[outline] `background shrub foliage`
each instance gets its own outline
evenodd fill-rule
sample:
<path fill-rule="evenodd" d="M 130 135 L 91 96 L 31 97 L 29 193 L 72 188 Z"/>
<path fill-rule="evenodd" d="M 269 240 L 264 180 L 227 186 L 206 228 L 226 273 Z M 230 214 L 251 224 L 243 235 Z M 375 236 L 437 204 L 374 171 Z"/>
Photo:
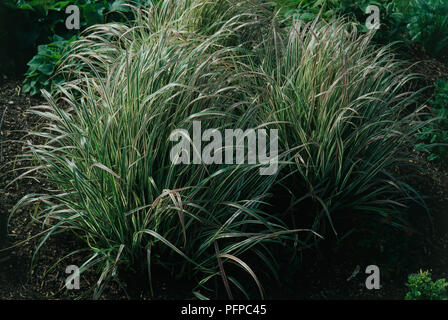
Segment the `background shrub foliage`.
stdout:
<path fill-rule="evenodd" d="M 430 111 L 428 117 L 426 115 L 427 123 L 417 135 L 419 142 L 416 146 L 416 150 L 424 152 L 428 155 L 428 160 L 433 161 L 445 161 L 448 157 L 448 81 L 439 79 L 436 82 L 434 93 L 432 98 L 429 102 Z"/>
<path fill-rule="evenodd" d="M 265 296 L 262 280 L 265 273 L 279 281 L 277 246 L 287 247 L 295 254 L 322 237 L 344 238 L 348 231 L 367 221 L 384 218 L 396 228 L 406 225 L 405 205 L 419 197 L 392 169 L 408 165 L 416 133 L 423 124 L 418 119 L 419 110 L 409 113 L 408 107 L 415 102 L 416 93 L 405 91 L 406 83 L 413 78 L 385 47 L 377 50 L 372 43 L 372 34 L 360 35 L 348 22 L 338 21 L 330 24 L 318 19 L 306 24 L 290 17 L 288 29 L 270 5 L 254 0 L 246 1 L 164 0 L 140 10 L 134 9 L 134 22 L 95 25 L 75 42 L 57 72 L 57 76 L 71 75 L 71 80 L 60 85 L 51 93 L 43 91 L 48 105 L 33 108 L 32 112 L 45 118 L 47 124 L 34 134 L 46 140 L 44 144 L 30 144 L 23 158 L 30 162 L 22 176 L 46 180 L 54 187 L 44 193 L 27 195 L 17 204 L 36 203 L 41 207 L 35 219 L 46 225 L 41 245 L 52 235 L 64 231 L 72 232 L 84 241 L 86 257 L 81 272 L 94 266 L 100 271 L 94 297 L 100 295 L 106 283 L 124 271 L 147 273 L 151 289 L 152 270 L 156 264 L 174 275 L 197 282 L 193 292 L 198 298 L 215 297 Z M 191 129 L 193 120 L 202 120 L 202 128 L 262 128 L 279 130 L 279 172 L 271 176 L 259 176 L 259 165 L 173 165 L 170 160 L 170 133 L 176 129 Z M 288 206 L 282 212 L 273 201 L 271 193 L 280 188 Z"/>
<path fill-rule="evenodd" d="M 6 76 L 25 72 L 28 61 L 28 70 L 26 74 L 24 91 L 33 95 L 39 93 L 42 88 L 51 89 L 51 85 L 58 85 L 63 80 L 51 78 L 60 63 L 64 47 L 77 37 L 82 30 L 89 26 L 110 21 L 123 21 L 132 16 L 129 7 L 122 5 L 126 2 L 122 0 L 109 1 L 105 0 L 80 0 L 68 1 L 46 0 L 5 0 L 0 3 L 0 41 L 2 45 L 0 51 L 0 76 Z M 80 10 L 80 30 L 70 30 L 66 28 L 65 21 L 68 16 L 65 12 L 67 5 L 77 5 Z M 149 0 L 134 0 L 133 5 L 146 5 L 152 1 Z M 38 45 L 42 45 L 39 50 Z"/>
<path fill-rule="evenodd" d="M 48 44 L 38 46 L 38 52 L 27 64 L 29 68 L 25 75 L 25 80 L 22 88 L 24 92 L 29 92 L 30 95 L 34 95 L 40 93 L 40 89 L 54 89 L 54 86 L 62 83 L 64 79 L 60 74 L 56 77 L 52 77 L 63 60 L 64 55 L 70 44 L 75 40 L 76 36 L 74 36 L 68 40 L 55 35 L 52 42 Z"/>
<path fill-rule="evenodd" d="M 447 38 L 448 30 L 448 2 L 441 0 L 376 0 L 372 1 L 364 0 L 275 0 L 281 16 L 286 17 L 295 16 L 306 21 L 312 20 L 320 13 L 323 18 L 328 20 L 344 16 L 348 17 L 353 24 L 362 32 L 368 32 L 365 25 L 366 17 L 365 11 L 368 5 L 376 5 L 380 8 L 381 32 L 376 33 L 374 39 L 378 44 L 383 44 L 400 41 L 399 52 L 404 56 L 408 56 L 410 45 L 419 44 L 427 54 L 433 57 L 446 59 L 448 48 Z"/>
<path fill-rule="evenodd" d="M 26 73 L 24 90 L 32 95 L 39 93 L 41 89 L 51 90 L 53 86 L 61 83 L 62 79 L 52 77 L 61 61 L 57 57 L 62 56 L 63 44 L 68 45 L 71 39 L 79 35 L 79 30 L 69 30 L 64 27 L 67 16 L 65 9 L 68 5 L 75 4 L 81 9 L 81 30 L 95 24 L 116 21 L 124 21 L 133 17 L 129 7 L 125 5 L 131 3 L 136 6 L 154 4 L 159 0 L 135 0 L 131 1 L 119 0 L 76 0 L 72 1 L 44 0 L 5 0 L 0 5 L 0 42 L 5 44 L 0 50 L 0 75 L 5 76 L 17 73 L 22 74 L 28 69 Z M 406 57 L 410 44 L 418 43 L 426 53 L 434 57 L 445 59 L 448 51 L 448 5 L 445 0 L 374 0 L 275 0 L 272 7 L 279 10 L 279 15 L 287 24 L 291 16 L 310 22 L 320 13 L 322 18 L 329 20 L 345 16 L 362 32 L 367 32 L 365 25 L 365 9 L 370 3 L 379 6 L 381 14 L 381 31 L 375 34 L 374 39 L 379 45 L 402 40 L 400 53 Z M 38 45 L 45 45 L 45 51 L 57 49 L 57 53 L 50 56 L 38 52 Z M 35 63 L 41 63 L 42 67 L 37 67 Z M 46 69 L 43 73 L 36 70 Z M 51 75 L 49 69 L 54 70 Z"/>
<path fill-rule="evenodd" d="M 424 271 L 420 270 L 418 274 L 409 275 L 408 279 L 407 286 L 409 290 L 405 297 L 406 300 L 448 300 L 448 292 L 447 290 L 448 284 L 444 278 L 433 281 L 431 273 L 428 271 Z"/>

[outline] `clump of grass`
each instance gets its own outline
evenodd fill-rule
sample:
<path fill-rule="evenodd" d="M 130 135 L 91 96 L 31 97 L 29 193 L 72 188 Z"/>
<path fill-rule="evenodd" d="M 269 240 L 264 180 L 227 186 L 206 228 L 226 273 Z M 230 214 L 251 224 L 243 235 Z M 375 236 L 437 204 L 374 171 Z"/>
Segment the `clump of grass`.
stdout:
<path fill-rule="evenodd" d="M 52 95 L 43 91 L 49 105 L 33 107 L 32 112 L 46 119 L 47 124 L 41 131 L 30 134 L 47 139 L 45 144 L 28 145 L 28 152 L 24 157 L 32 162 L 25 175 L 49 182 L 55 188 L 42 194 L 29 194 L 18 203 L 43 203 L 36 219 L 46 227 L 39 249 L 54 234 L 67 231 L 74 233 L 85 242 L 89 257 L 80 268 L 81 273 L 94 266 L 100 270 L 94 297 L 99 297 L 108 280 L 117 279 L 118 270 L 147 272 L 151 280 L 151 266 L 157 264 L 167 269 L 174 275 L 198 280 L 197 297 L 204 297 L 204 286 L 213 283 L 214 277 L 221 277 L 228 296 L 235 297 L 235 287 L 247 297 L 252 292 L 225 269 L 231 262 L 249 274 L 262 298 L 262 286 L 254 270 L 245 259 L 249 254 L 261 261 L 265 269 L 276 270 L 273 255 L 263 243 L 297 241 L 295 234 L 301 230 L 291 230 L 280 220 L 263 212 L 260 208 L 277 176 L 263 176 L 258 173 L 259 165 L 174 165 L 170 160 L 170 133 L 176 129 L 190 129 L 194 120 L 201 120 L 204 128 L 249 128 L 254 126 L 254 103 L 245 99 L 247 94 L 242 84 L 247 76 L 236 73 L 240 52 L 238 48 L 222 46 L 241 24 L 237 17 L 224 23 L 219 20 L 207 36 L 197 32 L 194 23 L 198 8 L 207 4 L 201 1 L 173 1 L 165 0 L 150 8 L 137 11 L 135 25 L 108 24 L 91 27 L 84 38 L 74 43 L 74 48 L 61 69 L 72 73 L 76 79 L 63 85 Z"/>
<path fill-rule="evenodd" d="M 118 270 L 146 272 L 151 280 L 151 265 L 158 264 L 179 277 L 188 276 L 198 282 L 194 294 L 204 299 L 205 287 L 214 286 L 219 276 L 229 299 L 239 294 L 249 297 L 253 287 L 263 298 L 263 289 L 257 271 L 277 272 L 275 252 L 271 244 L 290 244 L 290 248 L 301 248 L 305 242 L 298 232 L 317 238 L 315 231 L 326 233 L 330 230 L 341 239 L 337 224 L 347 218 L 351 221 L 385 217 L 393 225 L 399 227 L 406 223 L 402 214 L 407 201 L 419 199 L 415 191 L 393 172 L 410 163 L 413 136 L 421 124 L 415 120 L 418 112 L 408 113 L 417 93 L 404 92 L 405 85 L 414 75 L 405 76 L 403 66 L 384 48 L 377 50 L 370 45 L 371 33 L 360 36 L 345 23 L 337 22 L 331 25 L 316 20 L 306 25 L 293 20 L 290 28 L 280 27 L 276 15 L 257 1 L 238 1 L 164 0 L 146 9 L 136 11 L 135 25 L 111 24 L 94 26 L 76 43 L 61 69 L 75 79 L 61 86 L 52 95 L 45 93 L 49 105 L 33 108 L 33 112 L 45 118 L 49 124 L 40 131 L 31 133 L 48 141 L 43 145 L 29 145 L 25 158 L 32 162 L 24 175 L 47 181 L 55 187 L 43 194 L 30 194 L 18 203 L 44 203 L 36 218 L 47 227 L 41 246 L 53 234 L 65 231 L 73 232 L 83 240 L 90 255 L 80 271 L 96 266 L 100 271 L 95 297 L 100 295 L 107 280 L 116 279 Z M 170 159 L 171 133 L 176 129 L 191 129 L 193 120 L 202 120 L 202 129 L 249 128 L 279 129 L 280 174 L 265 176 L 259 174 L 259 165 L 173 165 Z M 291 220 L 265 211 L 272 187 L 278 183 L 291 195 Z M 302 221 L 296 211 L 306 200 L 313 204 L 307 208 L 312 220 L 307 229 L 297 227 Z M 248 282 L 238 279 L 229 264 L 242 268 L 252 280 Z M 250 40 L 249 34 L 254 34 L 259 43 Z"/>
<path fill-rule="evenodd" d="M 421 107 L 410 113 L 418 92 L 405 92 L 405 85 L 417 75 L 407 74 L 403 64 L 395 59 L 387 46 L 376 50 L 371 44 L 372 32 L 361 36 L 345 22 L 336 21 L 330 25 L 317 19 L 306 24 L 296 19 L 287 31 L 274 29 L 267 36 L 257 55 L 264 57 L 261 64 L 254 63 L 249 67 L 260 76 L 254 78 L 258 88 L 258 102 L 262 106 L 259 113 L 260 121 L 274 121 L 273 127 L 279 130 L 279 148 L 290 155 L 289 159 L 293 164 L 285 168 L 278 180 L 293 195 L 290 206 L 292 218 L 297 221 L 308 213 L 298 210 L 307 200 L 311 209 L 311 228 L 323 234 L 333 233 L 340 238 L 345 235 L 338 232 L 336 224 L 343 221 L 345 226 L 352 226 L 355 221 L 388 217 L 392 225 L 400 227 L 406 224 L 403 213 L 409 200 L 422 201 L 417 193 L 396 174 L 396 169 L 411 165 L 413 134 L 423 125 L 416 119 Z"/>

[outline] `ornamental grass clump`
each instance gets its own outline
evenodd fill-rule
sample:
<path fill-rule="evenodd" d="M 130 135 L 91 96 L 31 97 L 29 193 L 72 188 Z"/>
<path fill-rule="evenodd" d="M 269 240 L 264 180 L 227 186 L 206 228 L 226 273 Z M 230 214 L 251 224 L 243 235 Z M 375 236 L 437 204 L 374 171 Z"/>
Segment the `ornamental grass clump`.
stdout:
<path fill-rule="evenodd" d="M 376 50 L 371 43 L 372 33 L 360 35 L 345 22 L 338 21 L 328 24 L 317 19 L 309 23 L 296 20 L 288 30 L 272 28 L 257 53 L 255 60 L 263 56 L 262 63 L 253 62 L 249 68 L 259 76 L 253 78 L 256 82 L 252 87 L 259 87 L 257 100 L 261 107 L 259 112 L 260 122 L 273 122 L 272 127 L 279 129 L 279 150 L 288 153 L 292 164 L 284 168 L 278 180 L 292 196 L 288 209 L 293 221 L 305 221 L 303 216 L 308 216 L 310 223 L 309 227 L 323 235 L 328 233 L 342 237 L 345 232 L 338 232 L 337 223 L 347 230 L 355 226 L 354 222 L 368 221 L 386 218 L 395 226 L 399 227 L 407 223 L 404 214 L 409 200 L 421 202 L 419 197 L 397 172 L 399 168 L 411 165 L 413 135 L 422 125 L 416 118 L 421 109 L 414 106 L 418 92 L 405 92 L 406 84 L 417 75 L 407 73 L 403 63 L 396 60 L 387 46 Z"/>
<path fill-rule="evenodd" d="M 76 43 L 61 72 L 70 72 L 74 80 L 63 85 L 53 94 L 43 92 L 49 104 L 32 108 L 32 112 L 46 118 L 46 125 L 39 131 L 30 134 L 46 139 L 44 144 L 29 144 L 25 158 L 31 162 L 24 175 L 49 182 L 54 188 L 42 194 L 29 194 L 18 203 L 39 203 L 41 208 L 35 218 L 46 228 L 39 248 L 54 234 L 66 231 L 73 232 L 85 243 L 88 256 L 81 268 L 81 273 L 94 266 L 100 271 L 94 297 L 100 296 L 108 280 L 117 278 L 118 271 L 145 272 L 151 281 L 151 266 L 156 264 L 165 268 L 174 275 L 198 281 L 194 293 L 201 298 L 210 294 L 204 291 L 206 286 L 220 283 L 229 297 L 248 296 L 255 291 L 264 296 L 261 282 L 255 271 L 259 269 L 275 271 L 275 260 L 265 242 L 283 244 L 288 241 L 297 243 L 299 230 L 289 230 L 281 220 L 262 211 L 259 206 L 268 199 L 268 192 L 277 175 L 259 175 L 260 164 L 207 165 L 203 164 L 175 165 L 170 158 L 171 143 L 170 136 L 175 129 L 191 130 L 193 120 L 202 120 L 203 129 L 248 128 L 263 127 L 253 115 L 256 107 L 241 83 L 248 82 L 245 74 L 238 72 L 239 48 L 222 46 L 240 24 L 237 17 L 227 23 L 217 22 L 213 34 L 205 36 L 197 32 L 193 19 L 198 7 L 205 5 L 203 1 L 173 1 L 165 0 L 150 8 L 137 11 L 135 25 L 110 24 L 94 26 Z M 238 280 L 238 273 L 229 272 L 229 264 L 235 265 L 252 278 L 249 283 Z M 256 261 L 257 269 L 248 261 Z"/>
<path fill-rule="evenodd" d="M 410 163 L 413 138 L 421 125 L 416 119 L 419 110 L 410 113 L 417 93 L 405 92 L 406 85 L 415 75 L 405 75 L 404 66 L 389 53 L 389 48 L 375 49 L 370 43 L 372 34 L 359 35 L 344 22 L 336 21 L 330 25 L 316 20 L 306 25 L 298 21 L 283 26 L 277 19 L 277 13 L 255 0 L 243 1 L 164 0 L 145 9 L 135 9 L 135 20 L 132 25 L 113 23 L 91 27 L 76 43 L 59 71 L 71 80 L 52 93 L 44 92 L 48 105 L 33 108 L 32 112 L 46 118 L 46 126 L 32 134 L 45 140 L 42 144 L 29 144 L 25 159 L 31 161 L 22 176 L 48 181 L 53 188 L 41 194 L 29 194 L 18 203 L 35 203 L 40 205 L 36 218 L 45 228 L 39 249 L 53 233 L 71 231 L 84 241 L 87 257 L 80 271 L 95 267 L 99 271 L 95 297 L 99 297 L 108 280 L 117 279 L 120 271 L 148 274 L 150 292 L 153 266 L 158 265 L 169 271 L 171 275 L 197 281 L 193 293 L 200 298 L 225 292 L 229 298 L 253 296 L 254 291 L 265 297 L 260 274 L 268 272 L 280 281 L 276 246 L 283 245 L 293 254 L 319 237 L 318 233 L 343 235 L 338 226 L 356 226 L 355 221 L 367 221 L 371 218 L 385 218 L 396 227 L 406 224 L 403 214 L 408 200 L 419 200 L 418 196 L 397 172 Z M 278 130 L 278 170 L 269 175 L 259 174 L 264 163 L 172 163 L 173 131 L 181 129 L 191 132 L 195 122 L 200 121 L 203 129 L 271 129 Z M 279 185 L 291 199 L 283 213 L 270 196 Z"/>

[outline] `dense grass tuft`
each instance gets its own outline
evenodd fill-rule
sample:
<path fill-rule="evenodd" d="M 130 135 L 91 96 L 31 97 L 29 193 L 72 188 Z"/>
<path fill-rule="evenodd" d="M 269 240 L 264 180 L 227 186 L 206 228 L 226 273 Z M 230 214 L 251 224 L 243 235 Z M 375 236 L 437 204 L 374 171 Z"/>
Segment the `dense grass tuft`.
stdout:
<path fill-rule="evenodd" d="M 344 234 L 338 234 L 335 225 L 335 220 L 344 218 L 344 227 L 352 225 L 357 220 L 388 218 L 393 225 L 399 227 L 407 223 L 402 214 L 409 200 L 421 201 L 418 195 L 396 172 L 398 168 L 411 165 L 413 140 L 413 134 L 423 125 L 418 119 L 419 109 L 414 112 L 417 92 L 405 92 L 406 83 L 418 76 L 407 73 L 403 63 L 395 60 L 388 47 L 375 50 L 371 43 L 372 34 L 360 35 L 345 22 L 336 22 L 329 24 L 315 20 L 306 24 L 301 21 L 293 21 L 291 28 L 286 31 L 273 29 L 265 39 L 264 44 L 257 55 L 264 57 L 261 64 L 252 63 L 251 69 L 258 74 L 254 87 L 259 87 L 260 121 L 270 121 L 276 123 L 273 127 L 280 129 L 280 149 L 290 155 L 289 159 L 293 164 L 284 169 L 279 180 L 293 196 L 290 207 L 297 219 L 306 212 L 300 209 L 305 201 L 311 202 L 312 229 L 327 234 L 328 229 L 341 238 Z"/>
<path fill-rule="evenodd" d="M 173 144 L 169 138 L 174 129 L 191 130 L 192 120 L 201 120 L 204 128 L 251 128 L 255 125 L 254 106 L 242 85 L 247 75 L 237 74 L 240 52 L 239 48 L 221 45 L 237 34 L 237 29 L 245 19 L 210 25 L 211 34 L 203 35 L 195 29 L 195 15 L 204 4 L 200 1 L 166 1 L 146 10 L 137 11 L 135 26 L 109 24 L 92 27 L 84 38 L 74 44 L 74 48 L 62 69 L 75 75 L 75 80 L 61 86 L 53 96 L 44 91 L 48 105 L 33 108 L 32 112 L 45 118 L 48 124 L 40 131 L 31 134 L 47 139 L 44 145 L 30 145 L 26 157 L 33 161 L 32 169 L 39 179 L 45 179 L 55 187 L 44 194 L 31 194 L 20 201 L 43 204 L 36 219 L 49 224 L 41 245 L 54 233 L 70 230 L 83 239 L 92 254 L 81 268 L 81 272 L 95 265 L 101 270 L 94 297 L 99 297 L 108 279 L 115 278 L 118 268 L 151 273 L 151 264 L 161 265 L 177 276 L 195 278 L 198 282 L 197 295 L 202 297 L 201 288 L 218 275 L 222 278 L 229 298 L 234 296 L 235 287 L 245 295 L 250 295 L 240 281 L 224 271 L 229 262 L 237 265 L 249 274 L 262 298 L 262 286 L 254 271 L 243 258 L 249 251 L 268 269 L 275 271 L 272 255 L 262 244 L 266 242 L 298 241 L 293 235 L 302 230 L 289 230 L 281 220 L 260 211 L 260 205 L 267 197 L 276 175 L 264 176 L 259 174 L 259 165 L 173 165 L 169 154 Z"/>
<path fill-rule="evenodd" d="M 151 265 L 158 264 L 177 276 L 196 280 L 194 294 L 201 299 L 210 294 L 205 288 L 223 289 L 229 297 L 250 296 L 255 290 L 264 298 L 264 290 L 257 272 L 267 270 L 277 276 L 275 245 L 287 245 L 295 249 L 303 248 L 305 236 L 316 239 L 330 230 L 337 235 L 337 222 L 343 218 L 392 217 L 391 224 L 398 226 L 406 224 L 401 214 L 408 200 L 419 198 L 413 189 L 394 173 L 396 168 L 410 164 L 409 144 L 420 124 L 407 110 L 414 102 L 416 93 L 403 92 L 405 85 L 413 76 L 405 76 L 403 66 L 389 54 L 388 47 L 376 51 L 370 44 L 371 34 L 360 36 L 345 23 L 326 24 L 317 20 L 306 25 L 294 20 L 291 28 L 284 28 L 267 5 L 256 1 L 238 1 L 164 0 L 149 8 L 136 10 L 134 25 L 110 24 L 93 26 L 75 45 L 60 71 L 74 79 L 51 94 L 45 92 L 48 104 L 33 108 L 32 112 L 46 119 L 46 126 L 32 134 L 45 139 L 45 144 L 30 144 L 25 158 L 31 161 L 24 175 L 48 181 L 54 188 L 42 194 L 30 194 L 18 203 L 39 203 L 40 209 L 35 218 L 46 226 L 41 245 L 54 233 L 72 231 L 85 242 L 89 256 L 80 271 L 96 266 L 100 271 L 94 296 L 99 298 L 108 280 L 117 279 L 118 270 L 147 273 L 151 281 Z M 177 129 L 191 130 L 194 120 L 201 120 L 203 129 L 269 128 L 279 130 L 279 173 L 265 176 L 259 174 L 260 164 L 173 165 L 170 159 L 170 134 Z M 278 212 L 268 212 L 271 190 L 280 184 L 291 196 L 287 220 Z M 307 223 L 297 211 L 305 200 L 311 201 L 305 212 L 313 218 L 307 228 L 299 228 Z M 230 264 L 242 269 L 251 281 L 241 281 Z"/>

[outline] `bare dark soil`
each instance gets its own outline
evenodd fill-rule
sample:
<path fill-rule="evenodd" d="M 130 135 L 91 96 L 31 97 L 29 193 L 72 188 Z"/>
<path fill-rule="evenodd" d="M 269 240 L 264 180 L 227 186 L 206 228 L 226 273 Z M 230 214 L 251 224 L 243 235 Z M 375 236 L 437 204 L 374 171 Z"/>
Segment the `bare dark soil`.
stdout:
<path fill-rule="evenodd" d="M 414 231 L 405 232 L 389 229 L 382 230 L 383 239 L 376 239 L 377 233 L 372 234 L 370 242 L 365 240 L 371 230 L 361 230 L 337 247 L 323 243 L 318 251 L 310 249 L 304 253 L 300 264 L 295 265 L 287 259 L 279 262 L 285 266 L 282 271 L 283 281 L 282 286 L 268 288 L 268 298 L 277 299 L 403 299 L 406 293 L 405 283 L 409 274 L 416 273 L 419 269 L 432 270 L 434 279 L 448 277 L 448 166 L 429 164 L 421 157 L 421 164 L 425 167 L 410 183 L 428 198 L 427 202 L 433 216 L 433 225 L 428 219 L 422 208 L 410 208 L 409 216 L 418 233 Z M 6 237 L 0 241 L 0 248 L 11 248 L 0 252 L 0 299 L 74 299 L 80 292 L 62 290 L 67 275 L 61 265 L 51 270 L 54 263 L 74 249 L 83 248 L 73 235 L 56 235 L 43 247 L 34 262 L 36 267 L 30 272 L 33 254 L 37 247 L 42 226 L 31 224 L 34 207 L 26 207 L 18 210 L 10 219 Z M 14 170 L 25 165 L 16 157 L 22 153 L 22 145 L 31 139 L 26 133 L 41 124 L 38 118 L 26 113 L 29 107 L 43 103 L 40 98 L 32 98 L 20 92 L 21 79 L 12 79 L 0 82 L 0 117 L 3 121 L 0 126 L 0 227 L 5 226 L 12 209 L 19 199 L 26 194 L 39 191 L 46 186 L 37 181 L 23 179 L 13 182 L 18 174 Z M 155 271 L 154 278 L 155 299 L 190 299 L 192 284 L 171 279 L 166 273 Z M 122 277 L 125 289 L 112 283 L 103 294 L 101 299 L 149 299 L 145 281 L 137 276 L 126 275 Z M 379 265 L 381 272 L 381 290 L 367 290 L 365 286 L 365 267 L 372 264 Z M 81 291 L 97 282 L 95 275 L 91 272 L 82 275 Z M 80 265 L 83 257 L 78 255 L 69 258 L 69 264 Z M 428 75 L 435 75 L 429 62 Z M 448 72 L 444 70 L 440 73 L 446 76 Z M 354 272 L 358 266 L 359 273 Z"/>

